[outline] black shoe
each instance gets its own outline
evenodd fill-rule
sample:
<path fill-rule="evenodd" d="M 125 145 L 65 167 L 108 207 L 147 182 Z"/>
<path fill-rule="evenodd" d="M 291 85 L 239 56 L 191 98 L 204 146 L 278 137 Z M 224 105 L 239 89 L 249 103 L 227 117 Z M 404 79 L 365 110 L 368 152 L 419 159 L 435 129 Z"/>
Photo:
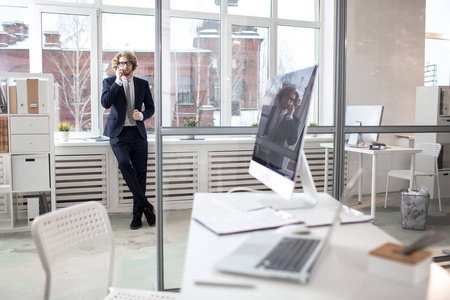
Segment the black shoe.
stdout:
<path fill-rule="evenodd" d="M 134 229 L 132 230 L 138 229 L 142 227 L 142 212 L 138 213 L 134 213 L 133 215 L 133 219 L 130 225 L 130 229 Z"/>
<path fill-rule="evenodd" d="M 150 206 L 144 208 L 143 212 L 146 218 L 149 225 L 151 226 L 155 226 L 156 221 L 156 217 L 154 213 L 154 208 L 151 204 Z"/>

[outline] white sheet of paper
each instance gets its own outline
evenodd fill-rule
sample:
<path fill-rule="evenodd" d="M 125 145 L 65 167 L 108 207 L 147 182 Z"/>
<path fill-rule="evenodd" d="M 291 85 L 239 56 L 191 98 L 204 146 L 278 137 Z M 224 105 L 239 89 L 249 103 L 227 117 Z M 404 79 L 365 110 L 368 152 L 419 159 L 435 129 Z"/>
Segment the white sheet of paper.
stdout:
<path fill-rule="evenodd" d="M 276 228 L 281 226 L 293 224 L 303 223 L 301 219 L 294 217 L 290 214 L 285 212 L 279 212 L 267 207 L 261 209 L 244 212 L 237 212 L 225 211 L 220 214 L 215 214 L 194 216 L 194 219 L 205 226 L 212 231 L 219 235 L 251 231 L 262 229 Z"/>

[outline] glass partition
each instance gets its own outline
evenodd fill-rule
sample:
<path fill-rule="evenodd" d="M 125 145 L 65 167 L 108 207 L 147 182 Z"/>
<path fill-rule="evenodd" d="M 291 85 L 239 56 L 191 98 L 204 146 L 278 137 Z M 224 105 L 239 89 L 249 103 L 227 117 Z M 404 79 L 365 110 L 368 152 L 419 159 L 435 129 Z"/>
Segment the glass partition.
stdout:
<path fill-rule="evenodd" d="M 400 191 L 410 188 L 419 189 L 423 186 L 430 192 L 430 208 L 439 214 L 439 189 L 441 198 L 446 198 L 445 183 L 438 188 L 438 183 L 446 179 L 450 161 L 446 156 L 450 142 L 450 131 L 447 127 L 450 123 L 450 87 L 448 62 L 449 58 L 445 53 L 448 43 L 449 25 L 445 21 L 450 10 L 450 6 L 438 0 L 416 1 L 397 0 L 387 5 L 380 1 L 347 1 L 345 87 L 345 104 L 347 114 L 343 113 L 346 125 L 345 136 L 346 142 L 344 171 L 346 181 L 362 166 L 363 172 L 362 182 L 360 187 L 361 195 L 357 197 L 358 189 L 354 191 L 353 206 L 366 213 L 388 213 L 400 207 Z M 435 173 L 436 176 L 417 177 L 417 182 L 411 178 L 411 167 L 418 171 Z M 433 156 L 427 156 L 428 150 L 437 145 L 441 150 Z M 376 113 L 379 107 L 383 108 L 381 117 Z M 357 109 L 359 113 L 348 114 Z M 358 204 L 362 196 L 363 204 Z"/>

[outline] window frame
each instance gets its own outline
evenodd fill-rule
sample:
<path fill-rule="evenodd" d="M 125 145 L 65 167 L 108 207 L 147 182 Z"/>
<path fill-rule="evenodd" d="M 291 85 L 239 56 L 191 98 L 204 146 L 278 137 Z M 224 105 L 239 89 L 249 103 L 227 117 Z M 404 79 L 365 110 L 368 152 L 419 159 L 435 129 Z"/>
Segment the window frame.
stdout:
<path fill-rule="evenodd" d="M 215 20 L 219 21 L 221 25 L 220 46 L 221 52 L 220 56 L 221 62 L 220 79 L 221 82 L 220 125 L 213 128 L 232 126 L 232 101 L 221 101 L 224 99 L 231 99 L 232 91 L 232 52 L 231 48 L 232 42 L 232 25 L 244 25 L 268 28 L 268 79 L 277 75 L 277 46 L 272 42 L 277 40 L 276 27 L 281 25 L 317 29 L 319 30 L 319 36 L 316 44 L 318 48 L 316 52 L 319 69 L 317 81 L 319 83 L 318 94 L 318 103 L 314 103 L 314 110 L 318 112 L 314 118 L 316 122 L 321 118 L 321 113 L 317 110 L 321 105 L 324 86 L 323 78 L 324 68 L 323 64 L 324 58 L 323 44 L 324 38 L 324 22 L 322 4 L 323 0 L 317 0 L 319 12 L 319 21 L 300 21 L 283 19 L 276 17 L 278 1 L 272 0 L 272 17 L 253 17 L 229 14 L 225 1 L 222 1 L 222 8 L 220 13 L 213 13 L 190 11 L 186 11 L 170 10 L 170 1 L 163 1 L 163 12 L 167 14 L 167 18 L 163 18 L 163 22 L 169 19 L 162 25 L 170 31 L 170 18 L 186 18 Z M 162 95 L 170 95 L 170 84 L 165 84 L 170 82 L 170 73 L 168 69 L 170 66 L 170 60 L 166 61 L 163 54 Z M 163 108 L 163 127 L 170 128 L 170 131 L 175 130 L 166 120 L 170 120 Z M 163 36 L 163 48 L 167 45 L 166 49 L 170 49 L 169 43 Z M 170 103 L 167 99 L 163 99 L 163 103 Z M 196 130 L 201 132 L 201 127 L 196 128 Z M 333 66 L 329 67 L 332 73 Z M 334 101 L 333 97 L 330 101 Z"/>
<path fill-rule="evenodd" d="M 90 18 L 91 26 L 90 46 L 91 60 L 90 79 L 91 93 L 91 131 L 71 132 L 72 138 L 84 138 L 92 136 L 98 136 L 99 128 L 99 101 L 95 101 L 95 99 L 99 99 L 100 95 L 98 82 L 99 78 L 99 69 L 98 56 L 99 50 L 97 39 L 98 41 L 98 25 L 97 10 L 94 8 L 75 7 L 70 5 L 64 6 L 41 5 L 37 4 L 35 7 L 34 16 L 35 23 L 34 21 L 35 30 L 33 33 L 32 45 L 30 51 L 30 69 L 32 72 L 41 73 L 43 72 L 43 59 L 42 55 L 43 43 L 42 15 L 46 13 L 51 13 L 69 15 L 75 15 L 86 16 Z"/>
<path fill-rule="evenodd" d="M 319 29 L 320 33 L 318 39 L 317 59 L 319 63 L 318 82 L 320 82 L 318 102 L 313 105 L 321 106 L 323 89 L 326 85 L 323 81 L 323 45 L 324 36 L 323 32 L 324 22 L 322 4 L 324 0 L 317 0 L 319 15 L 319 21 L 302 21 L 281 19 L 277 17 L 278 0 L 271 0 L 271 17 L 250 17 L 239 15 L 228 14 L 227 1 L 221 1 L 221 8 L 219 13 L 171 10 L 170 1 L 162 1 L 162 6 L 164 17 L 162 21 L 164 27 L 170 29 L 170 17 L 181 17 L 216 20 L 220 22 L 221 29 L 220 44 L 221 55 L 220 60 L 220 99 L 220 124 L 214 128 L 226 127 L 231 126 L 232 112 L 232 101 L 222 101 L 230 98 L 232 94 L 231 76 L 232 72 L 232 26 L 236 24 L 268 28 L 268 70 L 267 74 L 268 78 L 275 76 L 277 68 L 277 46 L 272 42 L 277 40 L 276 26 L 281 25 Z M 34 22 L 30 22 L 30 35 L 31 39 L 30 52 L 30 72 L 42 72 L 42 30 L 41 17 L 42 13 L 53 13 L 89 15 L 91 19 L 91 64 L 98 67 L 91 68 L 91 125 L 92 131 L 74 133 L 73 138 L 80 138 L 95 135 L 102 131 L 102 125 L 103 109 L 98 101 L 93 101 L 100 98 L 102 77 L 101 79 L 102 69 L 99 63 L 102 56 L 102 13 L 111 13 L 133 14 L 155 16 L 155 8 L 122 7 L 110 5 L 102 5 L 101 0 L 97 0 L 92 4 L 75 3 L 40 0 L 6 0 L 4 5 L 27 7 L 34 16 Z M 166 86 L 169 78 L 170 58 L 162 55 L 162 68 L 163 96 L 170 94 L 170 86 Z M 169 36 L 164 36 L 162 43 L 164 49 L 169 49 Z M 322 116 L 318 115 L 314 117 L 320 119 Z M 164 127 L 171 124 L 163 124 Z"/>

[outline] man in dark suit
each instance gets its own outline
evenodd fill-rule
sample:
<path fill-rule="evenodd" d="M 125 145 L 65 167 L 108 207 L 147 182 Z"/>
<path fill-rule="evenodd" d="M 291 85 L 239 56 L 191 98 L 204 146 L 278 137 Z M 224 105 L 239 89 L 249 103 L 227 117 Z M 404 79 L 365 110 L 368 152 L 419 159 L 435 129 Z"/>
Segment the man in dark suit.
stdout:
<path fill-rule="evenodd" d="M 156 218 L 154 212 L 154 208 L 149 202 L 145 195 L 146 189 L 146 179 L 148 152 L 148 144 L 144 121 L 154 114 L 154 103 L 147 81 L 133 76 L 138 64 L 136 56 L 131 51 L 121 51 L 112 59 L 112 66 L 116 74 L 103 80 L 103 85 L 101 101 L 103 108 L 110 109 L 103 135 L 110 137 L 110 145 L 117 159 L 119 168 L 133 196 L 133 219 L 130 225 L 131 230 L 142 227 L 142 214 L 144 214 L 150 227 L 154 225 Z"/>
<path fill-rule="evenodd" d="M 281 147 L 287 148 L 295 146 L 298 139 L 300 131 L 299 127 L 300 121 L 295 112 L 300 102 L 298 93 L 294 87 L 289 85 L 284 85 L 275 97 L 273 105 L 263 105 L 261 113 L 261 122 L 259 127 L 258 136 Z M 284 155 L 275 147 L 268 144 L 267 147 L 258 148 L 255 154 L 262 164 L 269 165 L 278 169 L 283 169 L 283 161 Z"/>

